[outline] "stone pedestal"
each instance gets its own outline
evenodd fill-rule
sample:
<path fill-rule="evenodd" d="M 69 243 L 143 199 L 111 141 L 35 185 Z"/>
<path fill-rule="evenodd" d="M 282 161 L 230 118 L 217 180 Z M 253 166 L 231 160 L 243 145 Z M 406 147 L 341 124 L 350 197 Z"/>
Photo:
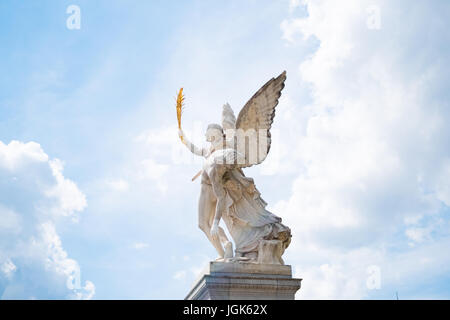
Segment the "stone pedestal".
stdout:
<path fill-rule="evenodd" d="M 220 262 L 210 262 L 209 264 L 194 284 L 193 287 L 185 299 L 188 300 L 247 300 L 251 299 L 256 300 L 294 300 L 295 294 L 301 287 L 301 279 L 296 279 L 292 278 L 292 273 L 291 266 L 285 265 L 265 264 L 261 264 L 237 262 L 228 263 Z"/>

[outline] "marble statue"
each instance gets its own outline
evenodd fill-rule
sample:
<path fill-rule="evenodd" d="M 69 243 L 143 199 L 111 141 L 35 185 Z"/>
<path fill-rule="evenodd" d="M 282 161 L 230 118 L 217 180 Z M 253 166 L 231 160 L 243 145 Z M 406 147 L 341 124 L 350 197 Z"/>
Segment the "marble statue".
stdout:
<path fill-rule="evenodd" d="M 273 78 L 257 91 L 241 110 L 237 118 L 228 104 L 223 105 L 222 124 L 210 124 L 206 131 L 206 139 L 210 144 L 210 148 L 199 148 L 189 141 L 182 130 L 179 115 L 179 135 L 182 141 L 190 151 L 197 155 L 205 158 L 202 170 L 195 177 L 201 176 L 201 190 L 198 209 L 199 226 L 216 250 L 218 254 L 216 261 L 229 262 L 247 262 L 271 264 L 284 264 L 281 257 L 291 240 L 291 232 L 289 228 L 281 223 L 281 218 L 270 212 L 266 208 L 267 203 L 262 199 L 260 193 L 256 188 L 253 179 L 244 175 L 243 168 L 259 164 L 265 159 L 270 149 L 271 141 L 270 129 L 273 121 L 277 104 L 286 79 L 286 71 L 277 77 Z M 233 253 L 233 245 L 222 228 L 219 224 L 223 220 L 236 247 Z M 184 99 L 180 89 L 180 102 Z"/>

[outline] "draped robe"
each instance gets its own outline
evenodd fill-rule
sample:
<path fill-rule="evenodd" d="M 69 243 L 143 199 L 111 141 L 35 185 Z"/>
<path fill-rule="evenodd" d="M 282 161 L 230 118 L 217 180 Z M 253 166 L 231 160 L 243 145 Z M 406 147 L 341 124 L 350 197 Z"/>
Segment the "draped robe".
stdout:
<path fill-rule="evenodd" d="M 253 179 L 245 176 L 241 169 L 229 166 L 222 178 L 223 185 L 226 192 L 226 210 L 222 213 L 222 217 L 236 246 L 236 256 L 244 256 L 249 253 L 254 252 L 258 252 L 258 248 L 260 240 L 281 240 L 283 244 L 283 252 L 288 246 L 291 239 L 291 232 L 289 228 L 281 223 L 282 219 L 266 209 L 267 203 L 261 198 L 260 193 L 256 188 Z M 210 184 L 210 181 L 205 181 L 205 175 L 202 182 Z"/>

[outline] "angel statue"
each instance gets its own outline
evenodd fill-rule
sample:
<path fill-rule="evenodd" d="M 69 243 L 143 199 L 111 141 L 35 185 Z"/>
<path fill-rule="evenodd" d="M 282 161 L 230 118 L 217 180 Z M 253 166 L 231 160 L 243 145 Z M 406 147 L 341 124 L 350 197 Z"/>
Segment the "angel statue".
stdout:
<path fill-rule="evenodd" d="M 231 107 L 227 104 L 223 105 L 222 120 L 222 126 L 218 124 L 209 124 L 206 131 L 206 139 L 210 144 L 210 148 L 198 148 L 187 139 L 181 128 L 181 114 L 184 98 L 181 88 L 177 100 L 177 110 L 179 133 L 180 139 L 192 153 L 205 158 L 202 170 L 192 180 L 201 175 L 201 191 L 198 209 L 199 227 L 205 234 L 217 251 L 219 256 L 215 261 L 232 262 L 236 261 L 260 263 L 285 264 L 281 257 L 291 240 L 291 232 L 289 228 L 281 223 L 281 218 L 265 209 L 267 204 L 261 197 L 252 178 L 244 176 L 243 168 L 259 164 L 265 159 L 270 149 L 271 141 L 270 129 L 273 121 L 277 104 L 286 79 L 285 71 L 277 77 L 270 80 L 256 92 L 252 98 L 246 103 L 236 118 Z M 233 245 L 219 223 L 223 219 L 236 248 L 233 254 Z"/>

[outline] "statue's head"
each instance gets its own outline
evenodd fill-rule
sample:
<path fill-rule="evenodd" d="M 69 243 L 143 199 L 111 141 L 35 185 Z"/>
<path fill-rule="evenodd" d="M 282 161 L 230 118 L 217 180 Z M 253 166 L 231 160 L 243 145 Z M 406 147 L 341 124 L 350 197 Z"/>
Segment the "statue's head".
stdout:
<path fill-rule="evenodd" d="M 208 125 L 205 136 L 206 136 L 206 140 L 209 142 L 218 141 L 222 141 L 224 136 L 223 128 L 218 124 L 213 123 Z"/>

